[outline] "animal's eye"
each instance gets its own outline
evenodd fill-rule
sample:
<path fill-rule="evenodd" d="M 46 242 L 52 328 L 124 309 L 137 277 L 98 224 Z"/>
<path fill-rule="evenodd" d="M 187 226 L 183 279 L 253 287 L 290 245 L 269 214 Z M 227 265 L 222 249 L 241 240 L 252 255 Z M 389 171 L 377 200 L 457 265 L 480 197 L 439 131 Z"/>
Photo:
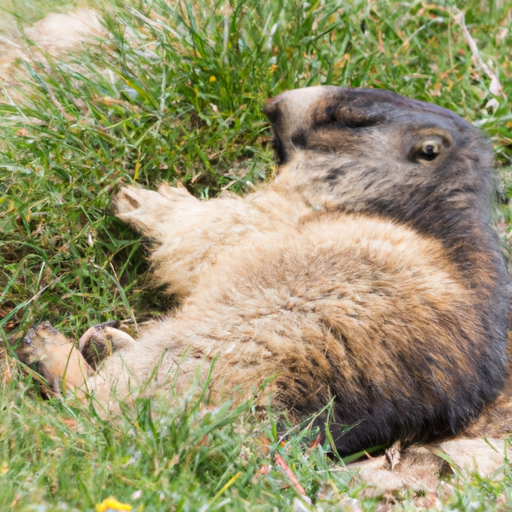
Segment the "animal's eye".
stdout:
<path fill-rule="evenodd" d="M 450 145 L 449 141 L 439 136 L 433 136 L 420 141 L 411 148 L 410 155 L 411 160 L 418 162 L 429 162 L 434 160 Z"/>
<path fill-rule="evenodd" d="M 436 141 L 425 141 L 422 145 L 420 153 L 417 157 L 430 161 L 434 160 L 439 154 L 441 150 L 440 144 Z"/>

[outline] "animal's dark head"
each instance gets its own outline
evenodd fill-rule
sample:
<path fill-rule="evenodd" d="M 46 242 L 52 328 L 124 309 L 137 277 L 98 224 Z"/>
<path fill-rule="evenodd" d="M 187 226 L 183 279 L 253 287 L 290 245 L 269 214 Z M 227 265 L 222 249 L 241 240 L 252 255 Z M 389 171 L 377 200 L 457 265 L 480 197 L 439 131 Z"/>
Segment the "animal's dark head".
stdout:
<path fill-rule="evenodd" d="M 459 209 L 474 208 L 487 213 L 492 185 L 492 150 L 481 132 L 452 112 L 435 105 L 403 97 L 386 90 L 321 86 L 285 92 L 267 102 L 265 112 L 273 127 L 276 158 L 282 166 L 279 179 L 296 189 L 314 206 L 320 208 L 333 207 L 351 211 L 373 212 L 413 221 L 421 211 L 424 216 L 448 200 L 450 208 Z"/>

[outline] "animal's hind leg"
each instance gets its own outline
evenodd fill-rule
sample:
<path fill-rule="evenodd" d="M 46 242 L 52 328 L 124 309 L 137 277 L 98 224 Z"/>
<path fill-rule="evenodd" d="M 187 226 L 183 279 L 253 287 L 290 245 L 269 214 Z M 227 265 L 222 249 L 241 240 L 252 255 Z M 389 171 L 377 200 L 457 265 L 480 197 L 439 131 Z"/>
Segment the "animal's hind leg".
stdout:
<path fill-rule="evenodd" d="M 81 338 L 79 344 L 80 350 L 48 322 L 43 322 L 29 330 L 16 349 L 19 359 L 24 363 L 35 367 L 37 371 L 45 380 L 48 386 L 44 394 L 49 395 L 54 394 L 60 396 L 62 392 L 76 390 L 80 396 L 88 379 L 102 360 L 110 355 L 116 350 L 129 348 L 136 343 L 132 337 L 125 332 L 114 327 L 115 322 L 110 322 L 90 328 Z"/>
<path fill-rule="evenodd" d="M 88 329 L 82 336 L 79 341 L 79 349 L 86 361 L 92 368 L 97 369 L 102 361 L 113 354 L 117 350 L 129 348 L 136 343 L 130 334 L 125 329 L 122 323 L 117 321 L 110 321 L 105 323 L 96 325 Z"/>
<path fill-rule="evenodd" d="M 43 322 L 29 330 L 25 336 L 19 343 L 16 349 L 17 356 L 23 363 L 35 367 L 37 371 L 45 380 L 48 386 L 44 388 L 45 394 L 60 396 L 62 392 L 81 388 L 93 371 L 82 355 L 71 342 L 48 322 Z"/>

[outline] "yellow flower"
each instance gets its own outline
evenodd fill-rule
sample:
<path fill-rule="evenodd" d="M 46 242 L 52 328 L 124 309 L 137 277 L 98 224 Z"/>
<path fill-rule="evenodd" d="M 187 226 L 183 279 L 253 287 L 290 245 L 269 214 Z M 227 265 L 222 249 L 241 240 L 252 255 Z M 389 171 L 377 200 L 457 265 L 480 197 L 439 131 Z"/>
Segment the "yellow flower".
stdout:
<path fill-rule="evenodd" d="M 127 504 L 120 503 L 116 498 L 112 497 L 108 497 L 100 503 L 96 505 L 95 510 L 97 512 L 105 512 L 110 511 L 114 512 L 121 511 L 130 511 L 134 508 L 131 505 Z"/>
<path fill-rule="evenodd" d="M 209 79 L 210 84 L 211 82 L 215 82 L 217 80 L 215 76 L 213 75 L 211 75 Z"/>

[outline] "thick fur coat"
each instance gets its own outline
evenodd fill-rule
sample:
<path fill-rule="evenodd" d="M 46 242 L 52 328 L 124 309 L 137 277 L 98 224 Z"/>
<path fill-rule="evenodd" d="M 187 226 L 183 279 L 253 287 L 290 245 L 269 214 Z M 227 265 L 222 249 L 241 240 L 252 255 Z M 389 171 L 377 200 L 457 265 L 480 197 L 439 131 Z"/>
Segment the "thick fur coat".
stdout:
<path fill-rule="evenodd" d="M 408 443 L 453 434 L 466 426 L 497 395 L 504 382 L 509 321 L 510 285 L 498 240 L 490 224 L 493 186 L 492 152 L 481 132 L 448 110 L 381 90 L 317 87 L 287 92 L 269 101 L 264 110 L 273 127 L 276 156 L 280 165 L 277 178 L 246 197 L 226 196 L 205 202 L 194 198 L 184 189 L 162 185 L 157 192 L 130 186 L 122 189 L 115 199 L 117 215 L 156 243 L 152 258 L 156 279 L 182 300 L 178 312 L 145 330 L 137 342 L 115 353 L 86 384 L 102 404 L 108 404 L 114 391 L 122 397 L 153 376 L 151 390 L 173 384 L 179 393 L 196 374 L 205 378 L 215 358 L 209 389 L 212 397 L 241 399 L 258 392 L 259 386 L 270 378 L 266 391 L 275 409 L 287 411 L 295 422 L 306 418 L 334 401 L 329 425 L 341 455 L 400 439 Z"/>

